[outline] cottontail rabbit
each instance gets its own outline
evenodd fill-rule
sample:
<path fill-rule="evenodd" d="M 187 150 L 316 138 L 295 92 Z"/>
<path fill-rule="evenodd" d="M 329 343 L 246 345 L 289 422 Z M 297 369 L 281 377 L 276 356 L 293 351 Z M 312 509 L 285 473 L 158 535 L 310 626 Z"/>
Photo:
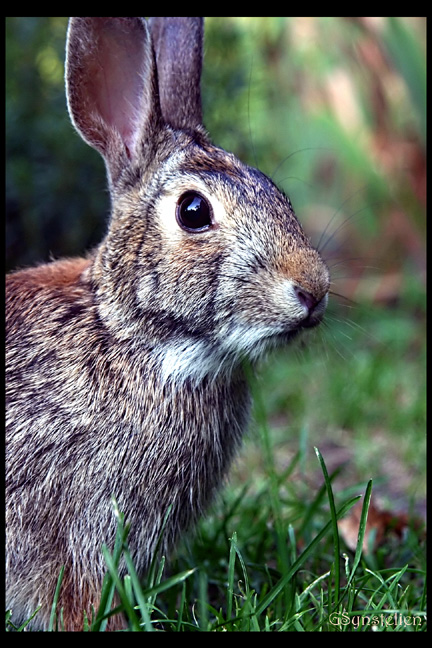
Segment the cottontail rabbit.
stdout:
<path fill-rule="evenodd" d="M 303 232 L 287 197 L 262 173 L 241 163 L 236 157 L 212 145 L 202 125 L 200 95 L 203 24 L 198 18 L 72 18 L 68 29 L 66 82 L 70 117 L 82 137 L 105 157 L 113 210 L 105 239 L 87 258 L 62 260 L 13 273 L 7 279 L 7 603 L 18 623 L 41 605 L 32 627 L 46 628 L 60 566 L 65 567 L 59 606 L 63 606 L 65 629 L 82 630 L 84 613 L 97 606 L 104 566 L 100 545 L 115 543 L 116 522 L 110 497 L 114 495 L 131 526 L 129 541 L 132 556 L 141 574 L 149 567 L 167 510 L 171 507 L 161 549 L 166 553 L 205 508 L 222 481 L 249 419 L 249 393 L 242 367 L 245 356 L 254 363 L 268 348 L 290 341 L 300 330 L 317 325 L 325 310 L 329 288 L 329 271 Z"/>

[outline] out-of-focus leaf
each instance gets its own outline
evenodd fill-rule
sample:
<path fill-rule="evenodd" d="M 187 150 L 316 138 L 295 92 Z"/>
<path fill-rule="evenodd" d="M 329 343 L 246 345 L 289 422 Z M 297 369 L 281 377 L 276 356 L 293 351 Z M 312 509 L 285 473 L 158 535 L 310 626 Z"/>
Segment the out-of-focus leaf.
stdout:
<path fill-rule="evenodd" d="M 392 59 L 395 66 L 399 71 L 409 89 L 413 105 L 416 111 L 421 139 L 424 144 L 426 140 L 426 62 L 422 46 L 419 41 L 400 18 L 394 17 L 389 17 L 386 30 L 383 35 L 383 39 L 389 54 Z"/>

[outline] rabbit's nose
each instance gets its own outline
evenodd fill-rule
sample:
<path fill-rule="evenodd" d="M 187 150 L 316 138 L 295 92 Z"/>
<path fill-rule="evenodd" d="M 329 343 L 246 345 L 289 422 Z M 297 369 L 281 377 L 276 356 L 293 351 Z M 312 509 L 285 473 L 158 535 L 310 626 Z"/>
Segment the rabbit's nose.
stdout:
<path fill-rule="evenodd" d="M 307 308 L 310 313 L 316 306 L 319 301 L 311 294 L 305 290 L 295 285 L 294 290 L 297 297 L 301 304 Z"/>
<path fill-rule="evenodd" d="M 307 327 L 312 327 L 318 324 L 321 320 L 325 310 L 327 299 L 326 295 L 325 297 L 319 299 L 317 298 L 309 292 L 298 286 L 294 286 L 294 291 L 301 305 L 307 309 L 305 316 L 301 323 L 302 326 Z"/>

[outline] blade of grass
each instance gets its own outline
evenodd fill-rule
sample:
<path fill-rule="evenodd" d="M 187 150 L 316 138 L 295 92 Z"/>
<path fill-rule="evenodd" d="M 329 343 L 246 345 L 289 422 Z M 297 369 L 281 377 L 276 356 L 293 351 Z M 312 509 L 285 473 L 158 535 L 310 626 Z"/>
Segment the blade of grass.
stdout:
<path fill-rule="evenodd" d="M 122 605 L 129 619 L 133 631 L 141 631 L 140 623 L 134 609 L 134 605 L 128 597 L 123 583 L 118 573 L 118 565 L 106 546 L 105 544 L 102 548 L 105 561 L 118 593 Z"/>
<path fill-rule="evenodd" d="M 49 623 L 48 630 L 50 632 L 54 630 L 54 626 L 56 615 L 56 610 L 59 598 L 64 572 L 64 566 L 62 566 L 58 577 L 56 588 L 52 605 L 51 610 Z"/>
<path fill-rule="evenodd" d="M 12 614 L 12 610 L 8 610 L 6 614 L 6 622 L 7 626 L 10 626 L 15 631 L 19 632 L 23 631 L 25 627 L 29 624 L 39 611 L 40 610 L 42 606 L 39 606 L 32 614 L 22 625 L 18 627 L 12 623 L 11 618 Z"/>
<path fill-rule="evenodd" d="M 186 584 L 184 580 L 182 587 L 182 592 L 181 597 L 180 604 L 178 608 L 177 621 L 176 630 L 178 633 L 181 629 L 182 623 L 183 623 L 183 619 L 184 611 L 186 603 Z"/>
<path fill-rule="evenodd" d="M 148 578 L 147 582 L 150 587 L 156 582 L 158 582 L 158 576 L 156 573 L 157 560 L 162 542 L 163 535 L 168 519 L 174 505 L 169 505 L 164 517 L 161 528 L 153 555 L 148 574 Z"/>
<path fill-rule="evenodd" d="M 128 551 L 124 551 L 124 555 L 129 574 L 129 577 L 131 581 L 134 595 L 138 605 L 144 624 L 145 630 L 149 631 L 153 631 L 153 627 L 150 614 L 146 600 L 143 594 L 142 588 L 130 555 Z"/>
<path fill-rule="evenodd" d="M 381 583 L 372 595 L 369 601 L 369 606 L 379 610 L 382 609 L 387 600 L 390 608 L 397 610 L 398 607 L 393 597 L 393 592 L 402 577 L 405 573 L 409 565 L 405 565 L 401 570 L 391 575 L 388 579 L 384 580 L 380 574 L 374 571 L 367 569 L 365 571 L 375 577 Z M 384 589 L 385 591 L 376 607 L 373 603 L 373 599 L 380 589 Z M 390 585 L 387 584 L 392 581 Z"/>
<path fill-rule="evenodd" d="M 199 594 L 198 603 L 199 626 L 202 631 L 207 631 L 209 626 L 208 594 L 208 577 L 206 572 L 204 569 L 200 569 L 198 575 Z"/>
<path fill-rule="evenodd" d="M 366 528 L 367 518 L 370 502 L 372 490 L 372 480 L 369 480 L 365 493 L 360 520 L 359 527 L 356 549 L 352 568 L 347 583 L 347 587 L 350 585 L 360 561 L 363 549 L 363 545 Z"/>
<path fill-rule="evenodd" d="M 109 572 L 105 574 L 102 586 L 101 597 L 97 614 L 95 619 L 91 626 L 91 631 L 105 631 L 108 620 L 108 614 L 111 609 L 115 590 L 115 583 Z M 123 547 L 128 535 L 129 527 L 124 525 L 124 514 L 119 511 L 117 503 L 113 496 L 112 501 L 114 509 L 114 513 L 117 519 L 117 530 L 113 553 L 113 561 L 117 569 L 120 559 Z"/>
<path fill-rule="evenodd" d="M 287 574 L 273 587 L 257 607 L 256 614 L 259 615 L 264 611 L 289 582 L 293 576 L 308 558 L 315 550 L 320 541 L 325 537 L 334 524 L 330 520 L 321 530 L 306 548 L 291 567 Z M 337 519 L 344 516 L 351 507 L 359 500 L 360 496 L 356 496 L 345 502 L 336 514 Z"/>
<path fill-rule="evenodd" d="M 229 559 L 228 570 L 228 577 L 227 594 L 228 598 L 227 603 L 227 619 L 230 619 L 232 615 L 233 600 L 234 592 L 234 574 L 235 564 L 236 550 L 237 534 L 234 532 L 231 539 Z"/>
<path fill-rule="evenodd" d="M 331 518 L 331 522 L 333 533 L 334 555 L 335 556 L 334 563 L 334 576 L 335 581 L 334 598 L 336 606 L 339 602 L 340 594 L 340 546 L 335 503 L 331 483 L 324 460 L 317 447 L 314 448 L 314 449 L 320 463 L 323 474 L 327 492 L 330 509 Z"/>
<path fill-rule="evenodd" d="M 198 568 L 192 568 L 178 573 L 155 585 L 149 588 L 143 590 L 143 595 L 147 597 L 155 595 L 167 590 L 181 583 L 192 575 Z"/>
<path fill-rule="evenodd" d="M 308 507 L 306 512 L 303 518 L 302 524 L 298 532 L 298 536 L 301 537 L 305 536 L 306 531 L 310 525 L 310 521 L 314 516 L 320 505 L 325 495 L 326 491 L 326 487 L 325 482 L 318 492 L 312 503 Z M 334 479 L 341 470 L 340 468 L 336 468 L 334 472 L 330 476 L 330 482 Z"/>

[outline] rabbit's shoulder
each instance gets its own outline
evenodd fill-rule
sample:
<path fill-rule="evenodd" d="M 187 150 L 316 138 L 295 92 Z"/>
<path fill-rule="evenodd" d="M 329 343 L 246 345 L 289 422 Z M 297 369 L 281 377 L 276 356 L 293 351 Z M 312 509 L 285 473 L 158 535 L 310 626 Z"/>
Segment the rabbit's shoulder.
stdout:
<path fill-rule="evenodd" d="M 41 318 L 47 318 L 47 322 L 59 309 L 70 309 L 74 303 L 86 301 L 89 294 L 88 282 L 84 278 L 91 263 L 91 258 L 76 258 L 72 259 L 64 259 L 17 271 L 6 276 L 6 297 L 7 331 L 12 334 L 15 322 L 21 328 L 23 320 L 27 321 L 29 326 Z"/>
<path fill-rule="evenodd" d="M 75 258 L 71 259 L 67 258 L 26 269 L 16 271 L 6 276 L 6 286 L 7 290 L 15 291 L 36 289 L 45 290 L 58 289 L 76 286 L 79 282 L 81 275 L 89 266 L 91 262 L 90 258 Z"/>

